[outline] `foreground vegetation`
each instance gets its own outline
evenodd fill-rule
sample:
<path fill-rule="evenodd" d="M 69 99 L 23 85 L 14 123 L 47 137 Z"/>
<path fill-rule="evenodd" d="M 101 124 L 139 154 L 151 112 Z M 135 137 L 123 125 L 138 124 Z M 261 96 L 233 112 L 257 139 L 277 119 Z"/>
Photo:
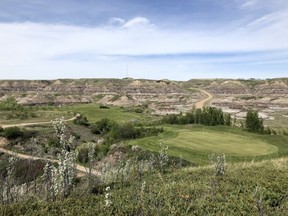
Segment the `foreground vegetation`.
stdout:
<path fill-rule="evenodd" d="M 116 182 L 98 191 L 93 195 L 83 195 L 80 190 L 76 192 L 70 197 L 66 199 L 53 202 L 47 202 L 33 197 L 29 197 L 25 200 L 15 204 L 0 206 L 0 212 L 4 215 L 87 215 L 288 215 L 288 185 L 287 181 L 288 175 L 288 163 L 287 159 L 279 159 L 248 164 L 243 164 L 227 165 L 225 174 L 220 176 L 215 176 L 214 167 L 200 168 L 187 168 L 165 173 L 150 173 L 138 181 L 134 177 L 124 185 L 121 185 Z"/>

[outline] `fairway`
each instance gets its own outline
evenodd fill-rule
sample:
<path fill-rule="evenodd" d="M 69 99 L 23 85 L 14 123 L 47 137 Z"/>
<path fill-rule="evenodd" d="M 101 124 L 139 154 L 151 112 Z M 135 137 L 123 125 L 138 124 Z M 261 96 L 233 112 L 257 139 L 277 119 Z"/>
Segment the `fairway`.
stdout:
<path fill-rule="evenodd" d="M 191 126 L 169 126 L 164 127 L 165 132 L 159 136 L 149 137 L 128 142 L 130 145 L 138 145 L 148 150 L 159 151 L 160 147 L 159 145 L 160 141 L 164 146 L 169 146 L 168 154 L 179 157 L 181 155 L 184 159 L 200 165 L 209 164 L 208 155 L 212 153 L 225 153 L 227 161 L 242 161 L 266 158 L 272 156 L 278 155 L 280 151 L 277 145 L 269 143 L 273 140 L 266 139 L 266 136 L 249 133 L 237 128 L 219 127 L 210 127 L 195 125 Z M 286 139 L 281 142 L 286 142 Z"/>
<path fill-rule="evenodd" d="M 114 107 L 112 106 L 108 109 L 101 109 L 98 104 L 82 104 L 80 105 L 75 105 L 63 107 L 63 110 L 82 114 L 87 117 L 90 122 L 95 122 L 100 120 L 104 118 L 110 118 L 118 122 L 122 122 L 138 120 L 151 120 L 152 116 L 144 113 L 140 113 L 126 112 L 123 108 L 119 107 Z"/>
<path fill-rule="evenodd" d="M 176 144 L 180 148 L 187 148 L 193 151 L 202 152 L 207 152 L 224 153 L 233 156 L 257 156 L 271 154 L 277 151 L 278 149 L 277 147 L 264 142 L 260 140 L 253 139 L 248 137 L 227 132 L 217 132 L 205 131 L 201 132 L 195 131 L 183 130 L 178 133 L 177 137 L 170 139 L 162 139 L 163 144 L 168 146 L 172 146 Z"/>

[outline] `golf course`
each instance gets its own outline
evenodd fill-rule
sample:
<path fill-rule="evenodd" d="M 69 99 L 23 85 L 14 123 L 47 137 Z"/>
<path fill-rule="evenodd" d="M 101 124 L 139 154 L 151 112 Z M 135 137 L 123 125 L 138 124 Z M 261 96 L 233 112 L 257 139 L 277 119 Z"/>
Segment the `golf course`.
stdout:
<path fill-rule="evenodd" d="M 225 153 L 227 161 L 233 162 L 240 161 L 249 161 L 273 157 L 284 154 L 288 149 L 285 145 L 288 140 L 287 136 L 269 136 L 250 133 L 237 128 L 224 127 L 212 127 L 196 125 L 177 126 L 165 125 L 164 128 L 164 133 L 158 135 L 153 137 L 147 137 L 127 142 L 131 145 L 137 145 L 147 150 L 160 151 L 160 143 L 164 146 L 168 146 L 168 154 L 179 157 L 180 156 L 189 161 L 201 165 L 209 164 L 208 155 L 214 153 L 218 154 L 221 153 Z"/>

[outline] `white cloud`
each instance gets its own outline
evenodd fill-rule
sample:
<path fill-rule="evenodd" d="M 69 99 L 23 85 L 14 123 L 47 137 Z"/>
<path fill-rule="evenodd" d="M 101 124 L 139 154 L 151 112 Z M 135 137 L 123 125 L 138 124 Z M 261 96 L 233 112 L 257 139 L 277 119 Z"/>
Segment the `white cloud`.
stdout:
<path fill-rule="evenodd" d="M 114 25 L 119 26 L 123 26 L 121 25 L 125 24 L 125 20 L 121 18 L 115 17 L 114 17 L 110 19 L 109 20 L 108 24 L 114 26 Z"/>
<path fill-rule="evenodd" d="M 136 17 L 126 22 L 123 26 L 125 28 L 130 28 L 142 26 L 147 27 L 151 27 L 155 25 L 151 24 L 150 20 L 144 17 Z"/>
<path fill-rule="evenodd" d="M 244 9 L 251 7 L 255 5 L 257 1 L 255 0 L 250 1 L 252 0 L 248 1 L 247 1 L 241 4 L 240 7 Z"/>
<path fill-rule="evenodd" d="M 132 70 L 139 72 L 138 77 L 144 74 L 151 78 L 163 78 L 167 75 L 181 79 L 180 73 L 168 73 L 174 68 L 183 72 L 182 77 L 190 70 L 201 71 L 212 69 L 206 65 L 234 61 L 280 61 L 287 56 L 287 52 L 284 56 L 277 56 L 272 52 L 269 56 L 243 57 L 231 57 L 227 56 L 220 59 L 211 57 L 207 58 L 182 58 L 176 54 L 191 53 L 212 53 L 264 51 L 279 50 L 288 50 L 287 40 L 288 36 L 286 12 L 282 11 L 258 18 L 238 31 L 231 31 L 224 27 L 216 30 L 206 29 L 196 31 L 192 29 L 180 30 L 175 29 L 167 30 L 158 28 L 146 17 L 136 17 L 130 20 L 125 20 L 121 18 L 112 18 L 107 26 L 95 27 L 85 27 L 62 25 L 54 25 L 34 23 L 14 23 L 0 24 L 0 78 L 4 79 L 9 77 L 20 78 L 37 75 L 40 77 L 57 78 L 61 72 L 63 77 L 89 77 L 118 77 L 125 76 L 126 62 L 128 62 Z M 165 57 L 155 60 L 148 55 L 165 55 L 171 54 L 177 57 L 167 60 Z M 147 55 L 149 56 L 140 58 L 132 56 L 142 56 Z"/>

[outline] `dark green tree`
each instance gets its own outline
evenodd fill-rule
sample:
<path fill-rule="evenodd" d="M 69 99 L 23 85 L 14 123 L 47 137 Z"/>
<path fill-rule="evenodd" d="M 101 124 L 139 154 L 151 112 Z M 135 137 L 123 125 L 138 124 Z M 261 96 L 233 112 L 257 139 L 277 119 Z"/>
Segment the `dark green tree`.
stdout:
<path fill-rule="evenodd" d="M 251 132 L 262 133 L 264 132 L 263 120 L 260 118 L 259 117 L 258 112 L 251 109 L 249 109 L 246 116 L 246 129 Z"/>

